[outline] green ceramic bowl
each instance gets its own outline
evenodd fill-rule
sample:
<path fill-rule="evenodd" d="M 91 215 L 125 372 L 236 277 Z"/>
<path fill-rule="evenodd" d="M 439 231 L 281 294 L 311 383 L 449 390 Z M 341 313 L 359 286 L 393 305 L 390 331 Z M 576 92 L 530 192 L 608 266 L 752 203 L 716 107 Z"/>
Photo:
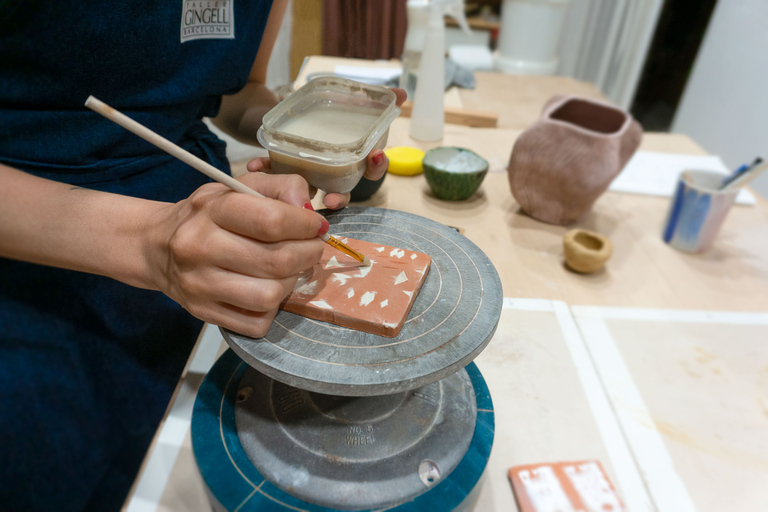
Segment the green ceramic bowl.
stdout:
<path fill-rule="evenodd" d="M 468 199 L 477 191 L 489 169 L 489 165 L 487 161 L 472 151 L 456 147 L 439 147 L 426 152 L 423 161 L 423 168 L 425 177 L 432 191 L 437 198 L 445 200 L 458 201 Z"/>

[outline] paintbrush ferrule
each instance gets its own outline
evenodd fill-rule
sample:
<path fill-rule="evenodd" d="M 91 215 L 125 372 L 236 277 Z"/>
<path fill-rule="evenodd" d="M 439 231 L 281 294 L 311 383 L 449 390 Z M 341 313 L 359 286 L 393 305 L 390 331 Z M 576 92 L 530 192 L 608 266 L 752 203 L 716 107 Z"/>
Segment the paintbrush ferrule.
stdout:
<path fill-rule="evenodd" d="M 327 233 L 326 233 L 319 238 L 332 247 L 343 252 L 348 255 L 360 262 L 366 265 L 370 265 L 370 261 L 367 257 L 356 251 Z"/>

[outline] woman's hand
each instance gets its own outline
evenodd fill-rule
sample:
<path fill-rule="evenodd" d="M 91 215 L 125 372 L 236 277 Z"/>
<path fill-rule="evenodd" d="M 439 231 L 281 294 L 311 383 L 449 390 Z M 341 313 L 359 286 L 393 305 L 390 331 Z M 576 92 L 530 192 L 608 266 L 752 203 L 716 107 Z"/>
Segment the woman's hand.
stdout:
<path fill-rule="evenodd" d="M 367 157 L 367 166 L 364 177 L 370 180 L 375 181 L 379 179 L 386 173 L 388 166 L 388 160 L 384 152 L 379 149 L 374 149 Z M 323 199 L 325 206 L 330 209 L 335 210 L 345 207 L 350 202 L 350 194 L 327 193 Z M 248 162 L 247 169 L 251 172 L 270 171 L 269 158 L 258 158 Z M 407 95 L 404 89 L 394 88 L 392 90 L 397 96 L 396 101 L 397 107 L 401 106 L 406 99 Z M 311 195 L 313 198 L 317 189 L 311 189 Z"/>
<path fill-rule="evenodd" d="M 309 202 L 308 184 L 299 176 L 248 174 L 240 178 L 244 183 L 268 197 L 262 198 L 232 191 L 221 184 L 205 184 L 186 199 L 173 204 L 85 189 L 40 178 L 0 164 L 0 256 L 9 258 L 106 276 L 136 287 L 162 291 L 199 318 L 249 336 L 260 337 L 267 333 L 281 300 L 293 289 L 299 272 L 314 265 L 322 256 L 323 244 L 316 236 L 328 231 L 328 223 L 321 215 L 302 207 Z"/>
<path fill-rule="evenodd" d="M 235 192 L 220 184 L 208 184 L 198 189 L 188 198 L 154 213 L 157 222 L 147 266 L 157 287 L 198 318 L 248 336 L 261 337 L 266 334 L 281 302 L 293 289 L 300 272 L 314 265 L 322 255 L 323 243 L 316 237 L 328 230 L 328 223 L 320 215 L 302 207 L 310 201 L 309 186 L 299 175 L 272 175 L 253 173 L 240 177 L 241 181 L 268 198 L 261 198 Z"/>

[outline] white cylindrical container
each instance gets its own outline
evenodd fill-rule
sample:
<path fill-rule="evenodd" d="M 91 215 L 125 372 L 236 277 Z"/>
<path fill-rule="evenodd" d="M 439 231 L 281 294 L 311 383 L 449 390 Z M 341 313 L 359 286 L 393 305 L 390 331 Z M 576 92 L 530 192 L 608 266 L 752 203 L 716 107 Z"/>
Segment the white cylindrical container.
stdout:
<path fill-rule="evenodd" d="M 432 4 L 430 10 L 430 17 L 427 28 L 424 48 L 419 69 L 419 78 L 416 84 L 413 107 L 411 117 L 410 136 L 414 139 L 421 141 L 434 141 L 442 139 L 444 127 L 444 98 L 445 54 L 444 49 L 445 29 L 443 17 L 443 8 L 441 4 Z"/>
<path fill-rule="evenodd" d="M 550 75 L 555 73 L 558 63 L 558 47 L 567 10 L 570 0 L 504 0 L 501 12 L 501 27 L 499 36 L 498 51 L 495 60 L 496 67 L 499 71 L 510 74 Z"/>

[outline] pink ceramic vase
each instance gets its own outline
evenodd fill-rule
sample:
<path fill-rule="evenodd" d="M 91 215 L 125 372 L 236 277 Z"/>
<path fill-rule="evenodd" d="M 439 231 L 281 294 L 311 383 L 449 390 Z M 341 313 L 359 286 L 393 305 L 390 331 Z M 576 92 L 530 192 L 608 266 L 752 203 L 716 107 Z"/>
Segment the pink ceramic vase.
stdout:
<path fill-rule="evenodd" d="M 643 130 L 630 114 L 612 105 L 574 96 L 555 96 L 546 104 L 539 120 L 520 135 L 513 148 L 508 167 L 508 175 L 512 194 L 525 212 L 535 218 L 548 223 L 566 225 L 574 222 L 591 210 L 593 204 L 618 174 L 639 146 Z"/>

